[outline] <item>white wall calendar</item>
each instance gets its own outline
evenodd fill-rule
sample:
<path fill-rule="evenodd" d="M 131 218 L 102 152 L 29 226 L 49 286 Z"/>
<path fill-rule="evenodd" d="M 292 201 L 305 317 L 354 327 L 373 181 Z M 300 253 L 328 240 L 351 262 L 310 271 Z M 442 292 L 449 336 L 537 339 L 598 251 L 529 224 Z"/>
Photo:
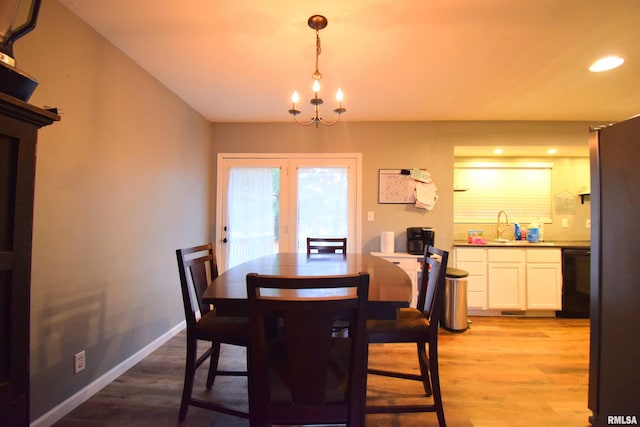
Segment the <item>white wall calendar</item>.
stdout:
<path fill-rule="evenodd" d="M 411 176 L 411 171 L 408 169 L 379 169 L 379 198 L 378 202 L 382 204 L 392 203 L 405 204 L 415 203 L 415 181 Z"/>

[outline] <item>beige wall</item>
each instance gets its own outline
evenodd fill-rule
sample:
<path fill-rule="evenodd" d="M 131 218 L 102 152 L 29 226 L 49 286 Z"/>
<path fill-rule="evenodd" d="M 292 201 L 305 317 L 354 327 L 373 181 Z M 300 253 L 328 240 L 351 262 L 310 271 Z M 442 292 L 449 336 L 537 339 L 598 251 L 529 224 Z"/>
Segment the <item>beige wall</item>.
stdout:
<path fill-rule="evenodd" d="M 394 231 L 396 235 L 396 248 L 401 251 L 407 248 L 402 236 L 408 226 L 433 226 L 436 230 L 436 240 L 444 245 L 450 245 L 452 232 L 452 172 L 453 152 L 451 147 L 437 144 L 433 126 L 425 123 L 346 123 L 327 128 L 302 127 L 295 124 L 214 124 L 213 144 L 215 152 L 289 152 L 357 152 L 363 155 L 363 207 L 362 218 L 363 228 L 362 251 L 379 251 L 379 236 L 381 231 Z M 438 187 L 440 197 L 433 212 L 418 209 L 411 205 L 377 204 L 378 178 L 378 168 L 427 168 L 431 171 L 434 181 Z M 367 211 L 374 211 L 375 221 L 367 222 Z"/>
<path fill-rule="evenodd" d="M 347 121 L 333 127 L 302 127 L 295 124 L 255 124 L 217 123 L 213 125 L 214 164 L 215 153 L 246 152 L 361 152 L 363 156 L 363 206 L 361 219 L 363 226 L 362 251 L 378 251 L 380 231 L 395 231 L 396 251 L 406 251 L 406 227 L 428 226 L 436 229 L 436 245 L 450 250 L 454 239 L 465 238 L 467 225 L 457 225 L 454 234 L 453 215 L 453 147 L 466 145 L 533 146 L 554 144 L 560 146 L 587 146 L 590 123 L 572 122 L 393 122 L 379 123 L 367 122 L 351 123 Z M 439 198 L 433 210 L 427 211 L 403 204 L 377 204 L 378 170 L 382 168 L 415 168 L 428 168 L 437 186 Z M 561 179 L 554 178 L 554 182 L 571 180 L 565 172 L 577 163 L 580 173 L 574 177 L 577 181 L 584 179 L 585 163 L 564 159 L 557 162 L 556 172 Z M 581 240 L 590 238 L 588 230 L 557 230 L 550 225 L 549 234 L 561 240 Z M 578 207 L 579 213 L 571 218 L 570 225 L 583 223 L 589 215 L 589 203 Z M 367 221 L 367 211 L 374 211 L 375 221 Z"/>
<path fill-rule="evenodd" d="M 19 67 L 36 77 L 40 84 L 29 102 L 61 108 L 61 121 L 40 131 L 38 147 L 33 244 L 31 326 L 31 416 L 34 420 L 125 360 L 183 320 L 175 253 L 175 248 L 202 243 L 208 239 L 209 222 L 210 124 L 56 1 L 44 1 L 36 30 L 16 43 L 15 52 Z M 73 354 L 85 349 L 87 369 L 77 376 L 72 373 Z"/>

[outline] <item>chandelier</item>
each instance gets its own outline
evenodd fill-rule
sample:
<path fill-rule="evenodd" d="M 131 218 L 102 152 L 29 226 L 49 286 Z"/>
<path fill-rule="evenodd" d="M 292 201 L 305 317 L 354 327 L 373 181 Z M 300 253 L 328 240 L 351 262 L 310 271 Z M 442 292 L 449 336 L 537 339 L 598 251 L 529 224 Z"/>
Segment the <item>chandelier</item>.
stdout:
<path fill-rule="evenodd" d="M 332 111 L 338 115 L 336 119 L 332 121 L 325 121 L 320 115 L 319 107 L 324 101 L 319 97 L 320 87 L 319 80 L 323 77 L 319 70 L 319 56 L 321 52 L 321 44 L 319 35 L 319 31 L 327 26 L 328 22 L 324 16 L 318 15 L 313 15 L 308 20 L 308 26 L 316 31 L 316 56 L 315 71 L 312 75 L 313 81 L 313 87 L 314 97 L 309 101 L 314 107 L 314 116 L 307 122 L 302 122 L 298 121 L 297 116 L 302 112 L 296 107 L 299 100 L 299 96 L 296 90 L 291 97 L 292 103 L 292 108 L 287 111 L 293 115 L 295 122 L 304 126 L 308 126 L 315 123 L 316 129 L 319 123 L 329 126 L 336 124 L 340 119 L 342 113 L 346 112 L 346 109 L 342 107 L 343 93 L 339 88 L 336 94 L 337 107 Z"/>

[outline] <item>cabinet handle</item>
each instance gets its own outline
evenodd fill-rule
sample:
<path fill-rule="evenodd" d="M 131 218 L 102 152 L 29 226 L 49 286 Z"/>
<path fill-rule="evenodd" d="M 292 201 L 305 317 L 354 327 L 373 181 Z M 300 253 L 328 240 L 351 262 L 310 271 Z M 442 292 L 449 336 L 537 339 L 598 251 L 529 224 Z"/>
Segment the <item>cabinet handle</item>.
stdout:
<path fill-rule="evenodd" d="M 392 261 L 392 263 L 397 265 L 401 263 L 398 261 Z"/>

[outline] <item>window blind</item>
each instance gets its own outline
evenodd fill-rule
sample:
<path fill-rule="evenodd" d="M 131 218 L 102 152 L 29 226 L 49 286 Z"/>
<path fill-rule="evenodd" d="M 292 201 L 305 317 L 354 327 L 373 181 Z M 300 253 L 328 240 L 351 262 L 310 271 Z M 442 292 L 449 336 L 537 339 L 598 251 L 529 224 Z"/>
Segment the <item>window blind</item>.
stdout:
<path fill-rule="evenodd" d="M 454 222 L 459 223 L 486 223 L 495 222 L 499 211 L 503 210 L 507 212 L 510 222 L 527 222 L 536 221 L 551 222 L 552 205 L 551 188 L 551 179 L 552 163 L 459 163 L 454 166 L 454 185 L 456 190 L 454 194 Z"/>

